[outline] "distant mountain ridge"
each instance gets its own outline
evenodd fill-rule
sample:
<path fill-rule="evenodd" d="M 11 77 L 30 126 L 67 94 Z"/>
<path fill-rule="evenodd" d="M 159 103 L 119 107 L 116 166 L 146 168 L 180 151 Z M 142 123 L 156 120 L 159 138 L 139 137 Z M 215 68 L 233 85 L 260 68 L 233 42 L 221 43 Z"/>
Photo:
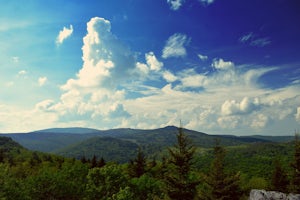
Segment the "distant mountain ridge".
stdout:
<path fill-rule="evenodd" d="M 167 148 L 176 143 L 176 135 L 178 131 L 178 127 L 172 126 L 167 126 L 167 127 L 149 130 L 124 128 L 105 130 L 99 130 L 95 129 L 74 127 L 70 128 L 54 128 L 19 134 L 0 134 L 3 136 L 9 137 L 28 149 L 44 152 L 49 152 L 70 157 L 80 158 L 78 157 L 87 155 L 89 157 L 93 154 L 100 156 L 104 156 L 122 154 L 122 152 L 127 152 L 128 156 L 124 159 L 129 159 L 132 154 L 130 153 L 139 146 L 143 147 L 147 152 L 149 154 L 154 154 Z M 198 147 L 209 148 L 215 146 L 215 139 L 218 138 L 223 146 L 232 146 L 253 143 L 282 142 L 287 142 L 293 140 L 294 136 L 278 136 L 274 137 L 270 136 L 245 136 L 223 135 L 211 135 L 204 133 L 187 129 L 183 130 L 189 137 L 193 144 Z M 121 148 L 128 148 L 125 150 Z M 107 148 L 102 148 L 104 146 Z"/>
<path fill-rule="evenodd" d="M 31 132 L 34 133 L 34 132 L 38 133 L 66 133 L 81 134 L 94 133 L 99 132 L 99 130 L 90 128 L 74 127 L 70 127 L 68 128 L 53 128 L 45 129 Z"/>

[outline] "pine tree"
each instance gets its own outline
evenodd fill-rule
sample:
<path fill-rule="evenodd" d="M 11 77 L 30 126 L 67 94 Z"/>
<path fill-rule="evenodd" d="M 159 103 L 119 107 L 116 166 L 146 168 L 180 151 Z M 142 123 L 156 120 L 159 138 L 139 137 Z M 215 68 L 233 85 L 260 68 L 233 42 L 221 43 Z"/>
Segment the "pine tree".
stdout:
<path fill-rule="evenodd" d="M 293 175 L 291 183 L 292 183 L 292 192 L 296 193 L 300 193 L 300 148 L 299 133 L 296 133 L 295 136 L 295 147 L 294 160 L 292 164 L 293 171 Z"/>
<path fill-rule="evenodd" d="M 83 164 L 87 163 L 88 162 L 85 156 L 82 156 L 80 160 Z"/>
<path fill-rule="evenodd" d="M 225 172 L 225 163 L 224 161 L 226 153 L 224 147 L 220 146 L 219 141 L 216 141 L 216 145 L 214 148 L 214 159 L 211 165 L 211 167 L 210 171 L 207 176 L 206 174 L 204 177 L 205 186 L 203 191 L 202 194 L 203 195 L 205 199 L 212 200 L 236 200 L 240 199 L 241 193 L 241 191 L 239 187 L 239 173 L 233 174 L 229 174 Z"/>
<path fill-rule="evenodd" d="M 145 173 L 146 169 L 146 159 L 140 147 L 139 146 L 137 155 L 135 159 L 130 161 L 128 168 L 129 172 L 129 175 L 132 177 L 139 177 L 143 175 Z"/>
<path fill-rule="evenodd" d="M 93 168 L 97 167 L 97 158 L 95 154 L 92 158 L 91 163 L 91 168 Z"/>
<path fill-rule="evenodd" d="M 98 161 L 97 166 L 98 167 L 100 168 L 106 165 L 106 163 L 103 157 L 100 157 L 102 158 Z"/>
<path fill-rule="evenodd" d="M 287 192 L 287 190 L 289 182 L 288 178 L 286 173 L 282 167 L 282 166 L 279 160 L 277 158 L 274 162 L 274 169 L 272 179 L 272 188 L 274 191 Z"/>
<path fill-rule="evenodd" d="M 191 178 L 192 169 L 193 163 L 193 157 L 195 152 L 195 148 L 189 141 L 187 136 L 183 133 L 183 129 L 179 128 L 177 136 L 177 144 L 172 148 L 168 148 L 170 157 L 169 164 L 170 162 L 169 170 L 166 174 L 165 180 L 167 188 L 167 192 L 170 198 L 176 200 L 189 200 L 193 199 L 196 195 L 196 187 L 199 182 Z"/>

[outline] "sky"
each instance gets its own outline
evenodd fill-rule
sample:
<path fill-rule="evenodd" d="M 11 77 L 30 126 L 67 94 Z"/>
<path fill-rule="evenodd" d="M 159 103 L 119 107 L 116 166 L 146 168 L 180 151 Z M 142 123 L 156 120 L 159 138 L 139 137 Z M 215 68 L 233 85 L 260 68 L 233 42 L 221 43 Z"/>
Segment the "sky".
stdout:
<path fill-rule="evenodd" d="M 26 132 L 55 127 L 85 127 L 101 129 L 122 128 L 153 129 L 172 125 L 179 126 L 181 121 L 183 127 L 211 134 L 251 135 L 255 134 L 274 135 L 292 135 L 300 126 L 300 3 L 296 0 L 154 0 L 84 0 L 63 1 L 49 0 L 0 0 L 0 133 Z"/>

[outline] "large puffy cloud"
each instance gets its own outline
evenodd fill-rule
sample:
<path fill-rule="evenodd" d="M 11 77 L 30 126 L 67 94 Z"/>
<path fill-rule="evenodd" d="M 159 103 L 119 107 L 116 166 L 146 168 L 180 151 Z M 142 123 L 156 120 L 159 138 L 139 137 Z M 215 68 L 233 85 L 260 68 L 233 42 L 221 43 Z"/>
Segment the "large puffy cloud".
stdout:
<path fill-rule="evenodd" d="M 259 106 L 259 101 L 257 98 L 253 100 L 251 100 L 247 97 L 244 97 L 241 102 L 237 102 L 234 100 L 228 100 L 223 103 L 221 109 L 221 113 L 224 115 L 244 114 L 251 112 Z"/>
<path fill-rule="evenodd" d="M 169 37 L 163 50 L 162 58 L 177 57 L 183 57 L 187 54 L 185 46 L 188 45 L 188 44 L 190 40 L 186 35 L 180 33 L 176 33 Z"/>
<path fill-rule="evenodd" d="M 83 38 L 82 57 L 83 63 L 82 67 L 74 78 L 69 79 L 61 88 L 64 92 L 61 96 L 60 101 L 52 107 L 52 110 L 58 113 L 61 121 L 76 121 L 78 122 L 91 120 L 90 126 L 96 126 L 91 122 L 102 121 L 99 125 L 115 126 L 119 121 L 116 119 L 130 116 L 122 104 L 125 95 L 123 89 L 117 88 L 124 83 L 131 80 L 132 77 L 136 76 L 135 70 L 139 70 L 139 76 L 148 74 L 149 69 L 147 65 L 140 63 L 136 63 L 133 55 L 128 48 L 124 45 L 112 34 L 110 21 L 98 17 L 94 17 L 87 24 L 87 35 Z M 159 70 L 161 66 L 152 53 L 148 54 L 149 60 L 150 70 Z M 110 118 L 114 118 L 116 120 L 108 122 Z"/>
<path fill-rule="evenodd" d="M 77 79 L 70 79 L 66 84 L 62 86 L 62 89 L 67 90 L 73 88 L 81 88 L 100 87 L 112 88 L 116 87 L 119 83 L 129 78 L 130 73 L 135 67 L 135 61 L 133 55 L 128 48 L 119 41 L 111 32 L 111 25 L 109 21 L 99 17 L 95 17 L 90 20 L 87 24 L 87 35 L 83 39 L 83 45 L 82 49 L 83 55 L 82 57 L 83 61 L 83 66 L 77 75 Z"/>

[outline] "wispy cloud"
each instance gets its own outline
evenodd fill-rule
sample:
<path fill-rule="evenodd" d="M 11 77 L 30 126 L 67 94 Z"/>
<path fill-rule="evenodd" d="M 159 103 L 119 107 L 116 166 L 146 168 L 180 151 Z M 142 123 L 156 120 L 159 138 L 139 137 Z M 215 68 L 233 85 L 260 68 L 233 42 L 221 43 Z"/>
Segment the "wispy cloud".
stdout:
<path fill-rule="evenodd" d="M 61 45 L 64 41 L 66 39 L 72 35 L 73 31 L 73 27 L 71 24 L 69 28 L 65 27 L 62 28 L 64 29 L 60 31 L 56 39 L 56 43 L 57 45 Z"/>
<path fill-rule="evenodd" d="M 202 4 L 207 5 L 213 4 L 212 3 L 216 0 L 199 0 Z"/>
<path fill-rule="evenodd" d="M 38 84 L 40 87 L 44 86 L 48 79 L 46 78 L 48 77 L 42 77 L 38 78 Z"/>
<path fill-rule="evenodd" d="M 200 54 L 196 55 L 198 56 L 200 60 L 204 61 L 208 59 L 208 56 Z"/>
<path fill-rule="evenodd" d="M 18 72 L 18 75 L 23 75 L 27 74 L 27 71 L 26 70 L 22 70 Z"/>
<path fill-rule="evenodd" d="M 239 38 L 239 41 L 243 43 L 244 43 L 252 39 L 253 37 L 254 39 L 254 35 L 253 32 L 251 32 L 249 33 L 244 35 Z"/>
<path fill-rule="evenodd" d="M 20 58 L 18 56 L 14 56 L 13 58 L 12 56 L 12 60 L 14 63 L 18 63 L 20 60 Z"/>
<path fill-rule="evenodd" d="M 189 43 L 190 39 L 184 34 L 178 33 L 176 33 L 169 37 L 163 50 L 162 57 L 166 59 L 166 58 L 173 57 L 183 57 L 187 54 L 185 46 L 187 46 Z"/>
<path fill-rule="evenodd" d="M 251 32 L 249 33 L 248 33 L 244 35 L 239 38 L 239 42 L 247 44 L 251 46 L 262 47 L 266 46 L 272 43 L 271 42 L 271 41 L 269 37 L 259 37 L 252 32 Z"/>
<path fill-rule="evenodd" d="M 169 4 L 171 9 L 173 10 L 177 10 L 183 5 L 184 1 L 185 0 L 167 0 L 168 5 Z"/>
<path fill-rule="evenodd" d="M 268 45 L 271 44 L 271 40 L 267 37 L 263 38 L 258 38 L 254 40 L 253 39 L 250 43 L 251 46 L 254 46 L 263 47 Z"/>

